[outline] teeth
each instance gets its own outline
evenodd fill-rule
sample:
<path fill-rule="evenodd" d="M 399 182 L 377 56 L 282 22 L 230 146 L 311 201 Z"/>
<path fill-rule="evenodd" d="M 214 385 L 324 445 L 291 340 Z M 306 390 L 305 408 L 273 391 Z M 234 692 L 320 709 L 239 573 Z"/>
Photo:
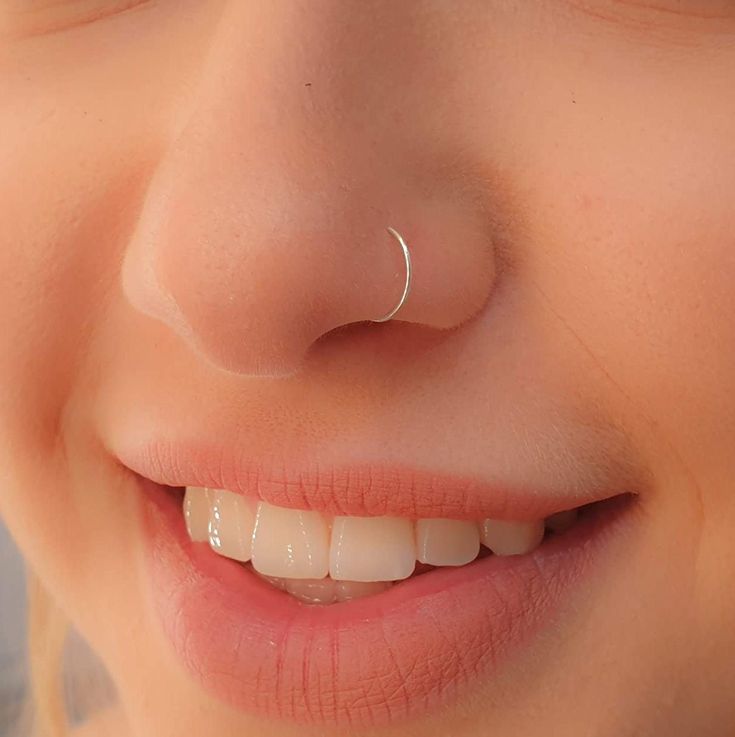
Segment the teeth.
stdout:
<path fill-rule="evenodd" d="M 578 509 L 573 509 L 554 514 L 547 518 L 545 523 L 547 528 L 552 531 L 558 533 L 562 533 L 574 525 L 578 517 Z"/>
<path fill-rule="evenodd" d="M 327 576 L 329 569 L 329 530 L 325 519 L 319 512 L 282 508 L 261 501 L 258 505 L 252 543 L 252 566 L 260 573 L 267 576 L 298 579 L 318 579 Z"/>
<path fill-rule="evenodd" d="M 287 592 L 304 603 L 311 604 L 332 604 L 375 594 L 386 590 L 392 586 L 392 582 L 382 581 L 368 582 L 336 581 L 329 577 L 321 579 L 288 579 L 269 577 L 265 577 L 274 587 Z"/>
<path fill-rule="evenodd" d="M 535 549 L 540 543 L 544 534 L 544 524 L 542 520 L 530 522 L 520 522 L 486 519 L 481 524 L 480 530 L 481 542 L 495 554 L 501 556 L 525 554 Z"/>
<path fill-rule="evenodd" d="M 296 598 L 306 603 L 317 604 L 331 604 L 337 601 L 335 586 L 336 582 L 329 577 L 320 579 L 289 579 L 286 583 L 286 591 Z"/>
<path fill-rule="evenodd" d="M 336 597 L 338 602 L 342 602 L 375 594 L 386 590 L 392 587 L 392 582 L 386 581 L 358 582 L 352 581 L 336 581 Z"/>
<path fill-rule="evenodd" d="M 273 586 L 283 591 L 286 591 L 287 583 L 287 579 L 280 578 L 276 577 L 264 576 L 256 572 L 258 576 L 269 583 Z"/>
<path fill-rule="evenodd" d="M 571 510 L 552 515 L 544 521 L 506 521 L 486 519 L 480 522 L 444 519 L 421 519 L 414 521 L 404 518 L 338 516 L 331 520 L 318 512 L 284 508 L 252 500 L 225 490 L 193 487 L 186 489 L 182 508 L 191 541 L 206 542 L 220 555 L 244 562 L 251 561 L 255 572 L 274 586 L 308 604 L 331 604 L 378 593 L 413 574 L 417 562 L 433 566 L 463 566 L 478 557 L 480 543 L 499 556 L 520 555 L 533 551 L 541 542 L 546 528 L 561 533 L 577 522 L 578 510 Z"/>
<path fill-rule="evenodd" d="M 211 497 L 209 519 L 208 525 L 209 541 L 211 548 L 221 555 L 243 562 L 251 560 L 252 541 L 255 517 L 249 503 L 240 495 L 223 490 L 212 490 Z"/>
<path fill-rule="evenodd" d="M 417 558 L 420 562 L 436 566 L 461 566 L 473 561 L 479 553 L 480 540 L 477 525 L 473 522 L 445 519 L 421 519 L 416 522 L 416 532 Z"/>
<path fill-rule="evenodd" d="M 408 578 L 414 572 L 416 556 L 412 522 L 408 519 L 388 517 L 359 517 L 335 516 L 333 524 L 330 555 L 329 574 L 333 579 L 359 582 L 392 581 Z"/>
<path fill-rule="evenodd" d="M 208 489 L 197 487 L 187 487 L 185 493 L 183 505 L 183 511 L 188 534 L 191 540 L 195 542 L 200 542 L 207 541 L 209 536 L 208 528 L 210 509 L 210 493 Z"/>

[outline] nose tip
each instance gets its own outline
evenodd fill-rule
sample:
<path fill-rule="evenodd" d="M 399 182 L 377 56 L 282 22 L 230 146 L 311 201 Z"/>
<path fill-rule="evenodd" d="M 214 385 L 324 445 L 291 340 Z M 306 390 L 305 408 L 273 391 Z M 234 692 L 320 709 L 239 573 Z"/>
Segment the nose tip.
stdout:
<path fill-rule="evenodd" d="M 420 96 L 411 101 L 415 116 L 401 115 L 411 79 L 397 80 L 386 55 L 405 40 L 398 34 L 371 36 L 369 25 L 355 24 L 346 4 L 328 2 L 329 14 L 320 15 L 299 4 L 285 4 L 263 13 L 257 4 L 231 3 L 213 34 L 210 53 L 190 91 L 173 132 L 154 167 L 123 265 L 123 289 L 131 305 L 173 329 L 200 355 L 225 370 L 245 375 L 281 375 L 296 372 L 313 344 L 336 327 L 382 318 L 396 306 L 405 284 L 404 253 L 386 228 L 395 227 L 411 249 L 412 281 L 410 294 L 393 319 L 444 330 L 461 324 L 484 307 L 495 281 L 494 220 L 486 211 L 487 189 L 478 175 L 476 188 L 461 175 L 468 170 L 463 141 L 456 141 L 454 120 L 439 137 Z M 319 89 L 303 87 L 305 67 L 318 74 Z M 290 33 L 301 40 L 291 46 L 279 41 Z M 337 28 L 340 44 L 329 41 Z M 365 49 L 356 61 L 353 48 Z"/>
<path fill-rule="evenodd" d="M 284 216 L 274 223 L 272 204 L 259 206 L 258 194 L 238 192 L 245 205 L 235 213 L 226 209 L 226 199 L 205 197 L 197 187 L 183 188 L 181 179 L 153 181 L 123 268 L 124 290 L 133 306 L 169 326 L 210 362 L 230 372 L 254 376 L 286 376 L 298 370 L 313 343 L 333 329 L 350 323 L 380 321 L 402 303 L 392 319 L 445 329 L 465 321 L 484 305 L 495 278 L 495 265 L 489 235 L 476 216 L 456 211 L 440 213 L 440 209 L 404 196 L 406 223 L 392 234 L 385 223 L 402 220 L 386 208 L 368 207 L 361 213 L 352 205 L 325 210 L 324 204 L 278 197 L 287 209 L 304 213 L 304 219 Z M 410 286 L 406 299 L 402 301 L 409 271 L 398 235 L 409 250 Z"/>

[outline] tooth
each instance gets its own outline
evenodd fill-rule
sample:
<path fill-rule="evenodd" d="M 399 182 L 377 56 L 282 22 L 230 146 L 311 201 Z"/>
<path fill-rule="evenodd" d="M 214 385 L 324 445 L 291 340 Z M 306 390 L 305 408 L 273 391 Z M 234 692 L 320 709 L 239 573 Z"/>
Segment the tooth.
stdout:
<path fill-rule="evenodd" d="M 545 526 L 550 530 L 557 533 L 563 532 L 570 528 L 577 520 L 578 516 L 578 509 L 571 509 L 554 514 L 548 517 L 545 522 Z"/>
<path fill-rule="evenodd" d="M 327 522 L 319 512 L 283 508 L 260 502 L 257 510 L 252 547 L 252 565 L 260 574 L 284 578 L 316 579 L 325 577 L 328 573 L 329 565 L 329 534 Z"/>
<path fill-rule="evenodd" d="M 414 572 L 416 555 L 412 521 L 404 518 L 382 517 L 356 517 L 336 516 L 333 520 L 329 570 L 332 579 L 362 582 L 387 581 L 400 580 L 409 577 Z"/>
<path fill-rule="evenodd" d="M 331 604 L 337 601 L 336 590 L 336 582 L 329 577 L 320 579 L 289 579 L 286 583 L 286 591 L 296 598 L 306 603 L 315 604 Z"/>
<path fill-rule="evenodd" d="M 255 520 L 252 509 L 246 500 L 240 495 L 224 490 L 212 490 L 208 528 L 210 547 L 219 554 L 240 561 L 245 562 L 251 559 L 253 529 Z"/>
<path fill-rule="evenodd" d="M 375 594 L 386 590 L 392 587 L 392 582 L 386 581 L 365 582 L 345 581 L 335 581 L 336 591 L 336 598 L 338 602 L 342 602 Z"/>
<path fill-rule="evenodd" d="M 183 504 L 183 512 L 189 537 L 193 542 L 202 542 L 208 540 L 208 531 L 209 513 L 211 494 L 208 489 L 201 487 L 186 487 Z"/>
<path fill-rule="evenodd" d="M 523 522 L 487 519 L 482 521 L 480 530 L 481 542 L 495 554 L 501 556 L 525 554 L 535 549 L 540 543 L 544 534 L 544 525 L 543 520 L 528 522 Z"/>
<path fill-rule="evenodd" d="M 342 602 L 382 592 L 392 587 L 392 582 L 371 582 L 335 581 L 328 577 L 321 579 L 288 579 L 264 576 L 255 572 L 258 576 L 280 590 L 285 591 L 304 602 L 314 604 L 331 604 L 337 602 Z"/>
<path fill-rule="evenodd" d="M 265 576 L 261 574 L 256 571 L 255 574 L 261 579 L 266 581 L 276 588 L 282 591 L 286 591 L 287 584 L 287 580 L 282 578 L 275 577 Z"/>
<path fill-rule="evenodd" d="M 287 592 L 304 603 L 326 605 L 371 595 L 384 591 L 393 586 L 392 582 L 368 582 L 336 581 L 328 577 L 321 579 L 285 579 L 269 577 L 262 577 L 278 588 Z"/>
<path fill-rule="evenodd" d="M 445 519 L 421 519 L 416 522 L 416 534 L 417 558 L 420 562 L 437 566 L 461 566 L 474 560 L 479 552 L 479 531 L 475 522 Z"/>

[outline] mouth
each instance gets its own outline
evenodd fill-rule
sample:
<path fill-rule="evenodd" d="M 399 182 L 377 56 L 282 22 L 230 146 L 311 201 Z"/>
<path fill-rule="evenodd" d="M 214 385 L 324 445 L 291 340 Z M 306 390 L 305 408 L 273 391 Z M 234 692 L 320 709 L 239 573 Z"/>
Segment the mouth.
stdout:
<path fill-rule="evenodd" d="M 465 497 L 450 493 L 434 477 L 431 493 L 413 483 L 388 495 L 380 484 L 355 491 L 363 475 L 353 469 L 350 493 L 335 493 L 335 486 L 270 484 L 265 476 L 237 475 L 242 483 L 198 485 L 212 477 L 172 463 L 164 471 L 161 464 L 129 466 L 139 488 L 146 529 L 146 558 L 153 602 L 163 629 L 186 669 L 206 690 L 240 710 L 263 717 L 319 726 L 375 727 L 426 714 L 462 696 L 531 647 L 540 630 L 554 625 L 554 613 L 582 582 L 603 566 L 613 542 L 629 524 L 635 493 L 598 493 L 591 501 L 531 494 L 489 496 L 461 482 Z"/>
<path fill-rule="evenodd" d="M 489 555 L 510 556 L 528 554 L 540 546 L 546 534 L 561 534 L 576 524 L 581 510 L 575 508 L 556 513 L 544 520 L 519 521 L 486 519 L 477 521 L 442 518 L 412 519 L 388 516 L 326 515 L 317 511 L 281 507 L 222 489 L 187 487 L 183 496 L 183 514 L 190 542 L 206 542 L 215 553 L 240 563 L 276 588 L 307 604 L 334 604 L 383 592 L 400 582 L 440 567 L 460 567 Z"/>

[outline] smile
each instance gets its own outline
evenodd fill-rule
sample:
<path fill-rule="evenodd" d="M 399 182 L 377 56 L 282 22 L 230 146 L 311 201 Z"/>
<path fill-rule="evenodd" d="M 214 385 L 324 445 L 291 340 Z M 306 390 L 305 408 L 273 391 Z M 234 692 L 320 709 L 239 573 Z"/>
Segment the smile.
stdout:
<path fill-rule="evenodd" d="M 212 457 L 210 463 L 192 462 L 149 462 L 147 453 L 125 460 L 139 492 L 146 534 L 146 562 L 152 599 L 162 628 L 185 670 L 215 697 L 256 716 L 319 726 L 375 726 L 420 716 L 450 703 L 530 651 L 537 634 L 555 621 L 554 613 L 589 579 L 614 560 L 614 548 L 635 520 L 633 492 L 601 493 L 590 499 L 496 488 L 494 495 L 486 486 L 407 469 L 320 469 L 317 476 L 301 473 L 286 478 Z"/>
<path fill-rule="evenodd" d="M 227 491 L 191 487 L 186 490 L 183 509 L 189 537 L 194 542 L 208 542 L 213 551 L 230 559 L 251 564 L 250 568 L 278 588 L 307 603 L 331 604 L 385 591 L 398 582 L 423 573 L 433 567 L 462 566 L 490 553 L 502 556 L 526 554 L 540 546 L 546 530 L 559 534 L 574 525 L 578 514 L 576 509 L 560 512 L 546 519 L 528 522 L 486 519 L 478 522 L 452 519 L 410 519 L 386 516 L 368 517 L 324 515 L 317 511 L 283 508 Z"/>

